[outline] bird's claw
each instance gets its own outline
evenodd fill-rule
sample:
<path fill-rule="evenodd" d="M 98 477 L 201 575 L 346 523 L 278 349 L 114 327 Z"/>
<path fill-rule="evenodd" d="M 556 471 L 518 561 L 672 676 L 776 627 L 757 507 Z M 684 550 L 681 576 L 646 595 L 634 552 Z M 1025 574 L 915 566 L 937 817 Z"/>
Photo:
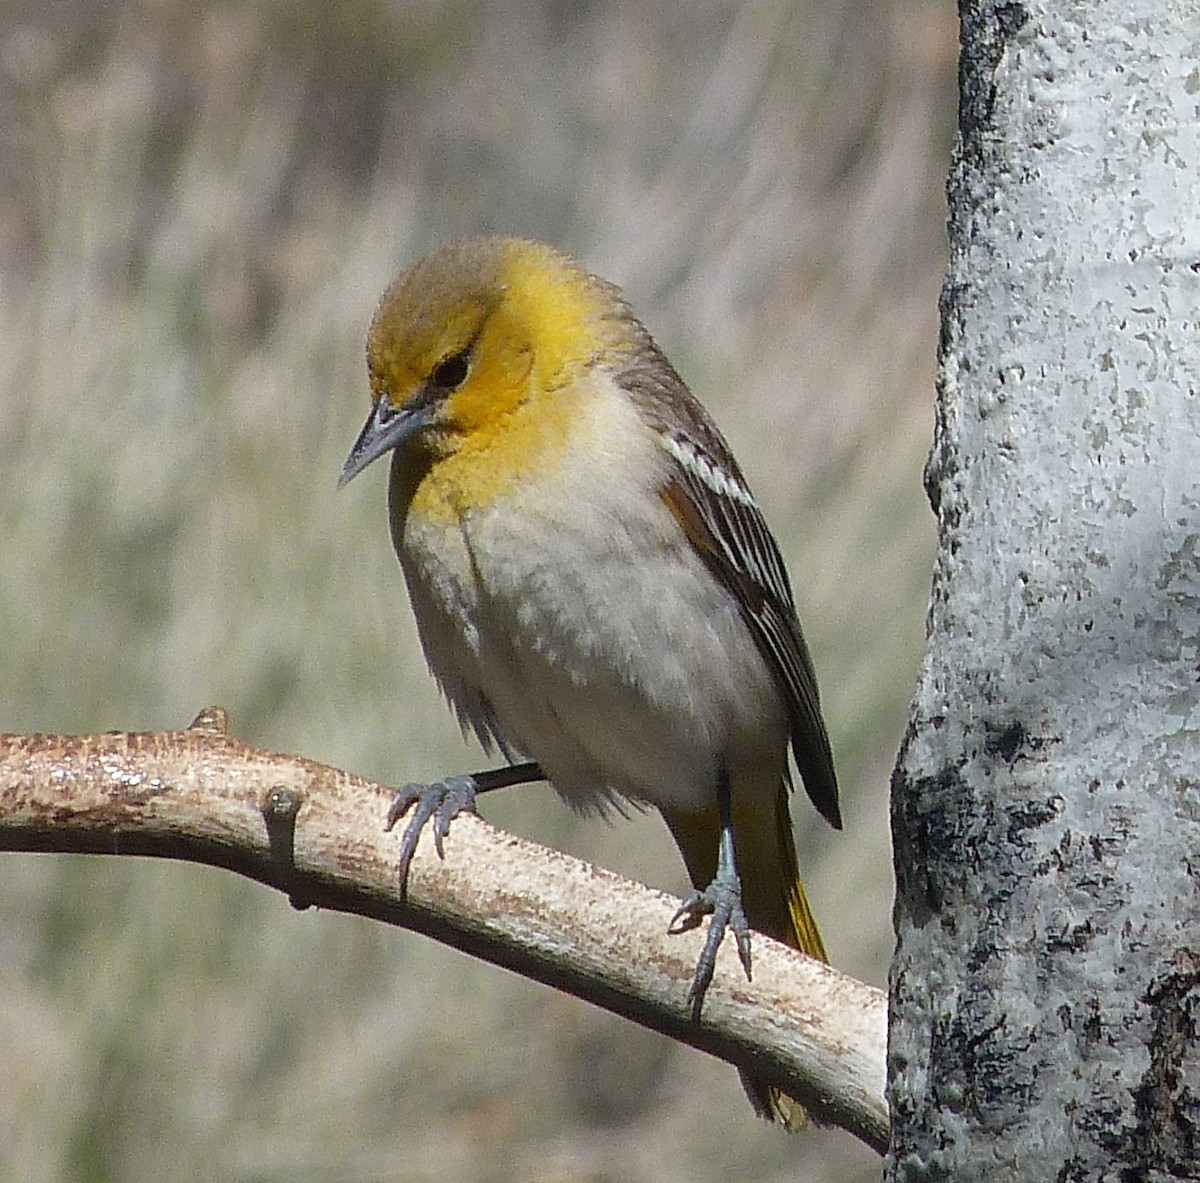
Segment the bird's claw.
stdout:
<path fill-rule="evenodd" d="M 687 997 L 691 1005 L 693 1021 L 699 1022 L 704 998 L 713 977 L 717 952 L 727 930 L 732 930 L 740 960 L 747 977 L 751 977 L 751 930 L 742 904 L 740 885 L 717 878 L 702 891 L 696 890 L 684 899 L 671 920 L 669 932 L 678 933 L 697 927 L 706 916 L 711 917 L 706 938 Z"/>
<path fill-rule="evenodd" d="M 422 831 L 432 818 L 435 847 L 438 855 L 444 858 L 443 842 L 452 821 L 462 812 L 476 812 L 477 784 L 471 775 L 449 777 L 433 784 L 408 784 L 398 790 L 387 813 L 385 830 L 391 831 L 405 814 L 415 806 L 402 837 L 397 867 L 402 893 L 406 891 L 409 869 Z"/>

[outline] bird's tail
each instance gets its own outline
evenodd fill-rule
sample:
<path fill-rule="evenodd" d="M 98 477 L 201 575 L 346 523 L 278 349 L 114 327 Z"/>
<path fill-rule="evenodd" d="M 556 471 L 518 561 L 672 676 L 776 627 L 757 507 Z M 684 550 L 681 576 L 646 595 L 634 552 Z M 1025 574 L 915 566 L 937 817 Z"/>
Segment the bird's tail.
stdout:
<path fill-rule="evenodd" d="M 788 804 L 789 786 L 781 781 L 771 812 L 750 794 L 738 794 L 735 782 L 732 795 L 735 854 L 742 885 L 742 902 L 751 927 L 817 959 L 829 961 L 800 876 Z M 720 824 L 716 802 L 710 807 L 697 812 L 661 811 L 683 856 L 692 884 L 702 890 L 713 880 L 716 870 Z M 740 1079 L 756 1112 L 793 1130 L 808 1124 L 804 1106 L 777 1088 L 742 1070 Z"/>

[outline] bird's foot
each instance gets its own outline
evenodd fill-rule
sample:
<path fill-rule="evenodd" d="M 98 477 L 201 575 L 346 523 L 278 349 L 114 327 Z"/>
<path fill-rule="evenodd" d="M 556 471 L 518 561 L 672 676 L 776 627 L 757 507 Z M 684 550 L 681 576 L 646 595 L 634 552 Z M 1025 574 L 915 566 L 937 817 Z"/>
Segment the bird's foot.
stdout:
<path fill-rule="evenodd" d="M 385 828 L 390 832 L 409 810 L 414 809 L 403 833 L 397 867 L 402 893 L 406 890 L 409 870 L 422 830 L 432 818 L 435 847 L 439 857 L 444 857 L 443 841 L 454 818 L 464 811 L 475 813 L 478 788 L 475 776 L 457 775 L 432 784 L 408 784 L 398 790 L 388 811 Z"/>
<path fill-rule="evenodd" d="M 732 881 L 719 875 L 703 891 L 697 890 L 684 899 L 672 919 L 668 930 L 673 933 L 687 931 L 700 925 L 706 916 L 711 917 L 706 938 L 687 997 L 691 1004 L 693 1021 L 699 1021 L 704 998 L 713 977 L 717 952 L 727 930 L 732 930 L 740 960 L 748 979 L 751 975 L 751 932 L 742 903 L 740 883 L 736 879 Z"/>

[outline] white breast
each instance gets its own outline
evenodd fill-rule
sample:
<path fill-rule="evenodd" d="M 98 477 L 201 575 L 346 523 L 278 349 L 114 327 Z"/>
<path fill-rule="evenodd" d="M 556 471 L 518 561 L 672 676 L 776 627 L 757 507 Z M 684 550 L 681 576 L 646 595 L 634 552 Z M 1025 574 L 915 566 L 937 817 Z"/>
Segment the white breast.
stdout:
<path fill-rule="evenodd" d="M 622 393 L 604 387 L 589 401 L 574 444 L 560 464 L 499 505 L 472 512 L 457 525 L 406 524 L 399 548 L 429 665 L 466 725 L 537 761 L 560 793 L 578 807 L 601 806 L 617 795 L 652 804 L 695 806 L 711 802 L 719 765 L 761 766 L 761 774 L 747 779 L 774 793 L 786 762 L 787 725 L 781 698 L 730 593 L 714 579 L 657 492 L 671 459 Z M 620 439 L 621 448 L 595 444 Z"/>

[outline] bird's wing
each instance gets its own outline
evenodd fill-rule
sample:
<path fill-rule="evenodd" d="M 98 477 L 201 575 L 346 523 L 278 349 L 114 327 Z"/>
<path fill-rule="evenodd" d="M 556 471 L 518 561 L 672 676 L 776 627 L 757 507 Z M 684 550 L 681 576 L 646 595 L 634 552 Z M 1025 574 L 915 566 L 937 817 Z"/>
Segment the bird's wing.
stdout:
<path fill-rule="evenodd" d="M 837 789 L 829 742 L 821 714 L 812 660 L 797 620 L 792 592 L 780 550 L 759 509 L 736 469 L 730 471 L 729 456 L 714 458 L 691 438 L 667 432 L 663 442 L 675 462 L 661 494 L 695 548 L 736 599 L 760 649 L 786 695 L 792 724 L 794 754 L 807 791 L 819 811 L 834 825 L 840 827 Z"/>
<path fill-rule="evenodd" d="M 808 794 L 821 814 L 836 828 L 841 828 L 837 783 L 829 741 L 821 713 L 812 660 L 798 622 L 793 595 L 781 553 L 725 439 L 641 323 L 629 313 L 627 326 L 638 346 L 628 367 L 613 376 L 638 405 L 645 419 L 654 428 L 668 458 L 667 475 L 660 494 L 699 554 L 737 601 L 753 637 L 786 698 L 791 725 L 793 754 Z"/>

